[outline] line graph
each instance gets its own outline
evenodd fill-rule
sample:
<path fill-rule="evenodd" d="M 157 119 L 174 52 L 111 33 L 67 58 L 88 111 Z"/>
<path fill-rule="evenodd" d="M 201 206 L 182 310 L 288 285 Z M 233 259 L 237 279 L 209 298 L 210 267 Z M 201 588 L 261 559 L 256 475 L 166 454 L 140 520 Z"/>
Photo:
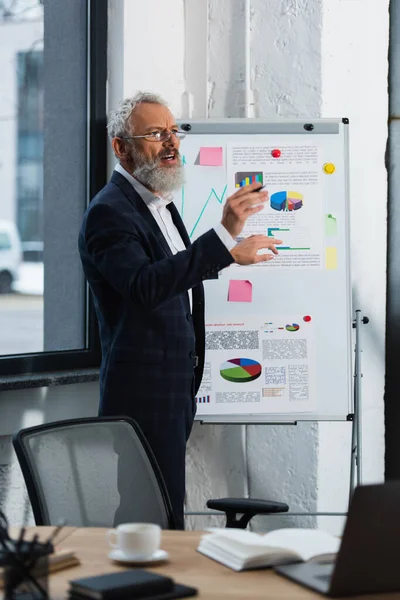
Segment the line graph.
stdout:
<path fill-rule="evenodd" d="M 198 226 L 209 203 L 214 196 L 218 203 L 222 205 L 224 201 L 225 196 L 227 192 L 228 185 L 226 183 L 221 194 L 218 194 L 214 187 L 212 187 L 210 192 L 189 234 L 189 238 L 192 238 Z M 185 185 L 183 185 L 181 189 L 181 204 L 180 215 L 183 221 L 184 220 L 185 208 Z M 182 155 L 182 164 L 187 166 L 187 163 L 185 155 Z"/>
<path fill-rule="evenodd" d="M 189 234 L 189 239 L 193 236 L 212 197 L 215 197 L 219 204 L 223 203 L 227 190 L 227 184 L 226 184 L 220 197 L 214 188 L 212 188 L 194 224 L 190 233 Z M 185 192 L 184 185 L 182 186 L 181 199 L 181 214 L 182 220 L 184 217 Z"/>

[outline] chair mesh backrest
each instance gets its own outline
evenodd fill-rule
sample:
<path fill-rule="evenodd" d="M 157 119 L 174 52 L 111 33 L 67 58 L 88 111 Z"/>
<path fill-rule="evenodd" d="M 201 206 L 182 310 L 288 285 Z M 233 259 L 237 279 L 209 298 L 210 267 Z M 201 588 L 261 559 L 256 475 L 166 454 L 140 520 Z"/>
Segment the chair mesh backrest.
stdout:
<path fill-rule="evenodd" d="M 57 524 L 64 519 L 67 525 L 78 526 L 113 526 L 123 522 L 137 521 L 159 523 L 163 529 L 170 526 L 166 502 L 152 464 L 135 430 L 129 422 L 119 421 L 81 422 L 75 424 L 55 425 L 53 429 L 32 430 L 19 435 L 42 508 L 43 524 Z"/>

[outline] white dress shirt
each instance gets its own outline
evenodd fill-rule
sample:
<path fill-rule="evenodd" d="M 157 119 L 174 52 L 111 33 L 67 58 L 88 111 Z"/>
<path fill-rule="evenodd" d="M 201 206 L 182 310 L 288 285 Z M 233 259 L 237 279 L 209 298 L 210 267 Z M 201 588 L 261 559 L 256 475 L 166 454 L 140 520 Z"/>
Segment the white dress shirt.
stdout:
<path fill-rule="evenodd" d="M 125 177 L 144 201 L 164 236 L 173 255 L 180 251 L 185 250 L 185 245 L 172 219 L 172 215 L 166 206 L 173 200 L 168 200 L 154 194 L 140 182 L 128 173 L 119 163 L 115 166 L 115 170 Z M 219 224 L 214 230 L 229 252 L 236 244 L 236 242 L 223 225 Z M 192 310 L 192 295 L 191 290 L 188 290 L 189 296 L 190 307 Z"/>

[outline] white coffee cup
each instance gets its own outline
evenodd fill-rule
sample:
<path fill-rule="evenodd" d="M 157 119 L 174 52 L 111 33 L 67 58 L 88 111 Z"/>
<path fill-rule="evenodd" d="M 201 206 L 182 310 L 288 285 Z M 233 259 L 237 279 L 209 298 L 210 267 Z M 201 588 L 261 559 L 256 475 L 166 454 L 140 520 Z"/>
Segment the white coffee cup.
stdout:
<path fill-rule="evenodd" d="M 152 556 L 160 548 L 161 534 L 161 528 L 158 524 L 144 523 L 126 523 L 118 525 L 116 529 L 111 529 L 107 531 L 107 540 L 110 546 L 114 549 L 118 549 L 128 557 L 132 557 L 144 559 Z"/>

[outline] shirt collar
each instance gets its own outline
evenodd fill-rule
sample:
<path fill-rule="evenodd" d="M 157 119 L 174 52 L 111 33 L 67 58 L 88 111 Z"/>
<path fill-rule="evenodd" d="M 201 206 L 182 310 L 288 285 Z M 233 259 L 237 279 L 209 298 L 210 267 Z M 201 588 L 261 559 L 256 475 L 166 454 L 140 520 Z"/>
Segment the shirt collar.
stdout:
<path fill-rule="evenodd" d="M 113 169 L 118 172 L 125 177 L 135 190 L 141 197 L 145 203 L 149 207 L 153 207 L 159 210 L 165 207 L 173 201 L 170 199 L 165 199 L 159 196 L 154 194 L 147 188 L 138 180 L 131 175 L 120 163 L 116 163 L 118 164 Z"/>

